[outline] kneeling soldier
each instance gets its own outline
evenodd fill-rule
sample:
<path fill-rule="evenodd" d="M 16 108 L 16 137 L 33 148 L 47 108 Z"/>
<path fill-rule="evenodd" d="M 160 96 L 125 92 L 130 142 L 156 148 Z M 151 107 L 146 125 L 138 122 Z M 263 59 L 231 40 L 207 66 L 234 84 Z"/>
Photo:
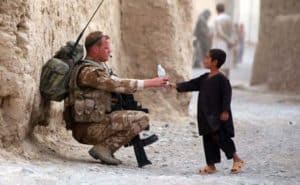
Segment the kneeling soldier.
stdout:
<path fill-rule="evenodd" d="M 94 145 L 88 153 L 95 159 L 100 159 L 103 163 L 117 165 L 122 162 L 115 158 L 113 154 L 121 147 L 129 142 L 142 131 L 149 127 L 149 119 L 146 113 L 140 111 L 128 110 L 112 111 L 111 108 L 113 103 L 112 92 L 130 94 L 148 87 L 163 87 L 169 82 L 167 78 L 157 78 L 143 80 L 131 79 L 125 79 L 119 78 L 110 74 L 109 70 L 105 63 L 109 59 L 111 52 L 109 36 L 103 35 L 101 31 L 97 31 L 89 34 L 86 39 L 85 46 L 87 53 L 86 58 L 77 65 L 72 73 L 70 84 L 70 92 L 69 96 L 65 101 L 65 113 L 72 115 L 67 123 L 72 130 L 73 136 L 79 143 Z"/>

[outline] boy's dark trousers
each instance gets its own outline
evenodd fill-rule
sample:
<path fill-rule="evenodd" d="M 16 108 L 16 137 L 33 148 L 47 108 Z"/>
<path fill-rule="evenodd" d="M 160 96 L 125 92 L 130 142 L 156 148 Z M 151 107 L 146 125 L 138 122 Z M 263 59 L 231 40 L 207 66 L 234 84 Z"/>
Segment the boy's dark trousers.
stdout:
<path fill-rule="evenodd" d="M 205 154 L 207 165 L 212 165 L 221 161 L 220 148 L 224 152 L 228 160 L 233 158 L 233 154 L 236 152 L 235 145 L 233 141 L 229 135 L 227 134 L 225 129 L 221 127 L 218 131 L 204 135 L 203 136 L 203 142 Z"/>

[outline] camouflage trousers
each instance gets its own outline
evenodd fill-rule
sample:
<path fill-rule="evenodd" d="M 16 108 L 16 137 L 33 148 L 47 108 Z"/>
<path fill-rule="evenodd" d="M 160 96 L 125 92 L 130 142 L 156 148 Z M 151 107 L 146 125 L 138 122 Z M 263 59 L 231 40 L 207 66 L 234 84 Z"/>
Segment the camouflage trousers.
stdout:
<path fill-rule="evenodd" d="M 99 144 L 110 149 L 113 153 L 117 150 L 125 144 L 126 144 L 149 125 L 149 118 L 147 114 L 143 112 L 139 111 L 127 111 L 116 111 L 111 113 L 107 115 L 106 121 L 102 123 L 82 123 L 74 124 L 73 129 L 73 134 L 74 138 L 78 140 L 79 142 L 84 144 L 99 145 Z"/>

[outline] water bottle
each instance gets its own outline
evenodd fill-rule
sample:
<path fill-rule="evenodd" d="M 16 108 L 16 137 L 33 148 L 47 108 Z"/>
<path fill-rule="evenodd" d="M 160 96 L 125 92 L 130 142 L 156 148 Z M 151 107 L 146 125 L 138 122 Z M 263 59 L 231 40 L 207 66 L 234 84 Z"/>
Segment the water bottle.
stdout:
<path fill-rule="evenodd" d="M 162 64 L 158 64 L 157 67 L 157 71 L 158 77 L 162 77 L 166 76 L 166 74 L 165 69 L 160 65 Z"/>
<path fill-rule="evenodd" d="M 161 78 L 166 76 L 166 72 L 164 68 L 163 68 L 161 64 L 158 64 L 157 67 L 157 73 L 158 77 L 160 77 Z M 166 91 L 165 87 L 163 87 L 163 91 Z M 168 81 L 167 84 L 168 86 Z"/>

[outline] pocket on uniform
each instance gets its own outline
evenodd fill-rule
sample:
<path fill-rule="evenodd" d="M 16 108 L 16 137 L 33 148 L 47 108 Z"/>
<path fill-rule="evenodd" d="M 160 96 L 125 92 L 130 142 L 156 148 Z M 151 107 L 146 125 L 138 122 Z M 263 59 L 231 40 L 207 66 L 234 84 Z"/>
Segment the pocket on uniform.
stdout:
<path fill-rule="evenodd" d="M 85 99 L 83 100 L 76 100 L 74 104 L 74 110 L 73 115 L 76 122 L 91 122 L 91 114 L 93 114 L 95 106 L 95 104 L 93 100 L 89 99 Z"/>
<path fill-rule="evenodd" d="M 95 107 L 95 102 L 93 100 L 87 99 L 85 101 L 85 106 L 84 113 L 87 115 L 89 115 L 94 111 Z"/>
<path fill-rule="evenodd" d="M 84 99 L 82 100 L 76 100 L 74 104 L 73 114 L 75 122 L 88 123 L 92 123 L 99 122 L 103 121 L 105 115 L 104 112 L 105 111 L 103 107 L 104 106 L 97 106 L 95 101 L 92 99 Z"/>
<path fill-rule="evenodd" d="M 74 109 L 75 117 L 78 116 L 82 116 L 84 114 L 85 104 L 84 100 L 76 100 L 74 105 Z"/>

